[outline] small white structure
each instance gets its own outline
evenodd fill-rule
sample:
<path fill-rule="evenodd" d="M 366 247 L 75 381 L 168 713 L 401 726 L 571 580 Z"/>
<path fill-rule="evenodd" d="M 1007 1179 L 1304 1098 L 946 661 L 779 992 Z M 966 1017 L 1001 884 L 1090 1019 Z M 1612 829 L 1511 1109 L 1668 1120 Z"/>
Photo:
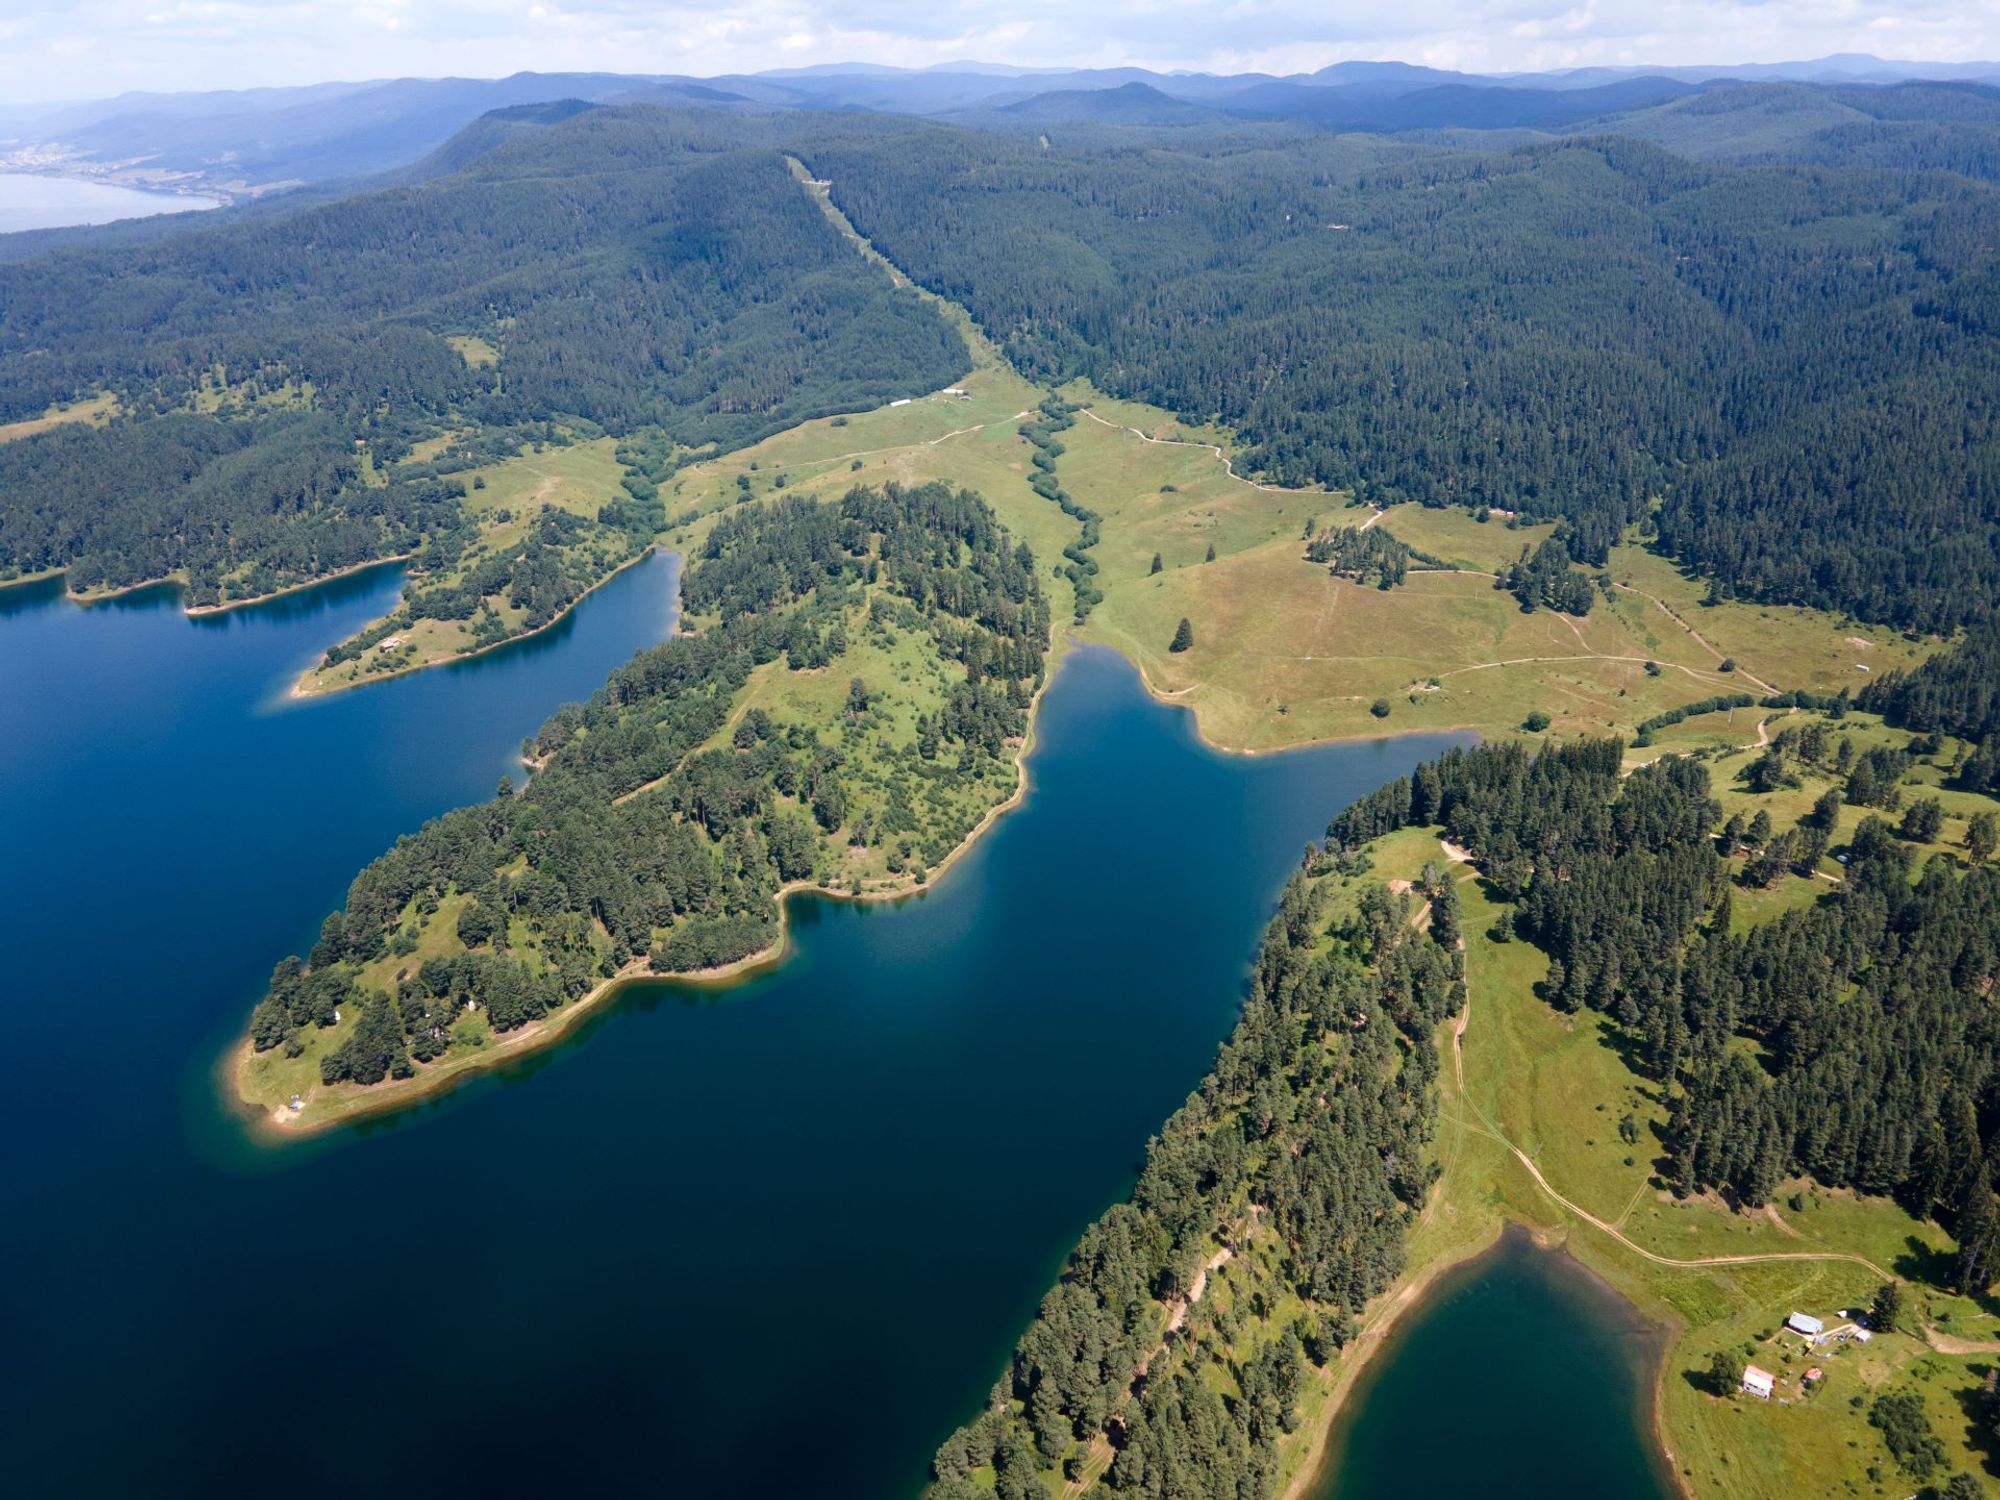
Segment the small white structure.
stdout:
<path fill-rule="evenodd" d="M 889 406 L 893 408 L 911 404 L 911 398 L 900 398 L 890 401 Z"/>
<path fill-rule="evenodd" d="M 1820 1319 L 1795 1311 L 1787 1317 L 1786 1326 L 1790 1329 L 1807 1337 L 1817 1339 L 1824 1331 L 1824 1322 Z"/>
<path fill-rule="evenodd" d="M 1740 1388 L 1743 1393 L 1767 1400 L 1773 1395 L 1775 1383 L 1775 1375 L 1751 1364 L 1744 1369 Z"/>

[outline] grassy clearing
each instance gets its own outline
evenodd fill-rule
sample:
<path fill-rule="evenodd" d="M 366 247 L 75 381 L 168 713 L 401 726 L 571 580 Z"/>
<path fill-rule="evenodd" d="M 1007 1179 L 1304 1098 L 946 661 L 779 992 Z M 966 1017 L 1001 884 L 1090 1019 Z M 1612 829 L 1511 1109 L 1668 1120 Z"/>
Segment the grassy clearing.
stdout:
<path fill-rule="evenodd" d="M 286 380 L 267 387 L 255 375 L 236 380 L 223 365 L 217 364 L 204 373 L 187 399 L 187 409 L 200 413 L 240 413 L 254 411 L 268 412 L 310 409 L 314 405 L 315 391 L 311 381 Z"/>
<path fill-rule="evenodd" d="M 615 456 L 613 440 L 602 438 L 523 454 L 467 473 L 466 511 L 477 527 L 477 537 L 450 569 L 422 580 L 425 585 L 460 583 L 485 562 L 518 551 L 537 517 L 547 510 L 566 511 L 590 523 L 566 562 L 599 584 L 638 555 L 628 538 L 595 522 L 598 507 L 617 496 L 624 469 Z M 498 624 L 480 619 L 413 619 L 403 608 L 365 627 L 300 678 L 295 690 L 302 695 L 340 690 L 452 660 L 524 635 L 553 621 L 530 627 L 529 611 L 500 591 L 485 596 L 484 607 Z"/>
<path fill-rule="evenodd" d="M 1296 535 L 1289 534 L 1216 559 L 1126 581 L 1113 574 L 1091 631 L 1135 660 L 1155 689 L 1191 705 L 1209 738 L 1237 748 L 1271 748 L 1304 741 L 1404 731 L 1470 727 L 1492 736 L 1516 732 L 1532 710 L 1548 712 L 1555 732 L 1571 734 L 1629 728 L 1655 713 L 1728 690 L 1727 678 L 1691 663 L 1653 676 L 1645 671 L 1648 648 L 1600 626 L 1586 635 L 1564 617 L 1543 610 L 1528 615 L 1487 579 L 1468 574 L 1412 573 L 1403 587 L 1388 591 L 1331 577 L 1326 568 L 1306 562 Z M 1194 622 L 1195 646 L 1182 654 L 1167 650 L 1178 619 Z M 1387 717 L 1371 712 L 1377 698 L 1388 700 Z"/>
<path fill-rule="evenodd" d="M 483 337 L 471 335 L 450 335 L 446 341 L 459 352 L 468 367 L 477 369 L 490 367 L 499 364 L 500 352 Z"/>
<path fill-rule="evenodd" d="M 1510 526 L 1503 517 L 1491 516 L 1483 523 L 1466 511 L 1427 508 L 1413 503 L 1387 509 L 1380 522 L 1411 547 L 1459 568 L 1496 574 L 1517 559 L 1524 548 L 1532 548 L 1553 534 L 1554 525 Z"/>
<path fill-rule="evenodd" d="M 1533 709 L 1549 713 L 1556 734 L 1626 731 L 1659 712 L 1721 693 L 1799 687 L 1825 692 L 1863 680 L 1855 658 L 1877 672 L 1912 663 L 1934 648 L 1810 611 L 1703 601 L 1704 589 L 1637 545 L 1615 548 L 1608 573 L 1618 587 L 1580 620 L 1541 611 L 1528 615 L 1489 578 L 1552 528 L 1510 527 L 1503 519 L 1401 505 L 1377 517 L 1338 494 L 1267 489 L 1231 473 L 1209 442 L 1227 443 L 1227 434 L 1189 429 L 1162 411 L 1074 387 L 1066 393 L 1087 405 L 1063 440 L 1062 479 L 1069 490 L 1103 517 L 1099 583 L 1105 595 L 1086 632 L 1134 659 L 1155 689 L 1188 704 L 1210 740 L 1251 749 L 1403 730 L 1469 727 L 1491 736 L 1515 731 Z M 1384 526 L 1401 541 L 1465 571 L 1412 571 L 1404 586 L 1387 592 L 1334 578 L 1304 558 L 1303 532 L 1314 519 Z M 1173 654 L 1167 648 L 1181 617 L 1194 625 L 1195 649 Z M 1386 720 L 1370 712 L 1377 698 L 1389 700 Z"/>
<path fill-rule="evenodd" d="M 1616 1031 L 1601 1016 L 1562 1016 L 1532 993 L 1547 960 L 1528 944 L 1496 941 L 1490 932 L 1501 908 L 1461 866 L 1470 999 L 1460 1086 L 1450 1065 L 1451 1027 L 1442 1030 L 1444 1106 L 1435 1148 L 1443 1172 L 1432 1200 L 1411 1232 L 1405 1281 L 1370 1313 L 1370 1323 L 1395 1316 L 1413 1288 L 1480 1249 L 1509 1218 L 1566 1247 L 1670 1332 L 1658 1390 L 1660 1432 L 1684 1489 L 1693 1494 L 1741 1500 L 1806 1492 L 1901 1496 L 1915 1488 L 1889 1457 L 1865 1412 L 1875 1395 L 1890 1388 L 1918 1390 L 1953 1468 L 1992 1478 L 1995 1457 L 1976 1392 L 1996 1354 L 1937 1352 L 1918 1337 L 1923 1324 L 1975 1343 L 1996 1339 L 2000 1326 L 1991 1310 L 1938 1288 L 1950 1241 L 1935 1224 L 1915 1222 L 1892 1202 L 1797 1182 L 1782 1184 L 1769 1210 L 1738 1213 L 1712 1195 L 1677 1201 L 1652 1176 L 1667 1112 L 1656 1085 L 1627 1066 Z M 1654 1254 L 1674 1258 L 1818 1251 L 1861 1256 L 1910 1281 L 1907 1328 L 1815 1354 L 1777 1328 L 1794 1308 L 1827 1317 L 1866 1303 L 1881 1278 L 1866 1267 L 1846 1261 L 1791 1261 L 1704 1268 L 1657 1265 L 1555 1204 L 1496 1138 L 1496 1130 L 1527 1151 L 1555 1189 Z M 1408 829 L 1372 845 L 1373 870 L 1338 884 L 1333 909 L 1368 880 L 1410 878 L 1440 853 L 1432 836 Z M 1779 1400 L 1714 1397 L 1696 1377 L 1717 1349 L 1758 1364 L 1780 1377 Z M 1336 1388 L 1330 1385 L 1303 1433 L 1322 1433 Z M 1310 1473 L 1302 1441 L 1287 1472 Z M 1801 1376 L 1811 1367 L 1824 1373 L 1810 1394 Z M 1628 1115 L 1636 1143 L 1620 1137 Z M 1810 898 L 1810 882 L 1786 881 Z"/>
<path fill-rule="evenodd" d="M 96 395 L 67 405 L 52 406 L 40 416 L 0 425 L 0 443 L 21 439 L 60 425 L 80 422 L 101 427 L 117 414 L 118 404 L 115 393 L 101 392 Z"/>
<path fill-rule="evenodd" d="M 1652 597 L 1622 596 L 1611 607 L 1639 628 L 1651 629 L 1665 638 L 1695 630 L 1721 655 L 1734 657 L 1743 668 L 1785 689 L 1801 688 L 1817 693 L 1835 693 L 1846 687 L 1857 691 L 1869 678 L 1899 667 L 1908 668 L 1939 648 L 1937 643 L 1908 640 L 1891 630 L 1807 609 L 1740 601 L 1706 604 L 1706 586 L 1683 575 L 1670 560 L 1631 544 L 1613 549 L 1609 571 L 1615 583 Z"/>

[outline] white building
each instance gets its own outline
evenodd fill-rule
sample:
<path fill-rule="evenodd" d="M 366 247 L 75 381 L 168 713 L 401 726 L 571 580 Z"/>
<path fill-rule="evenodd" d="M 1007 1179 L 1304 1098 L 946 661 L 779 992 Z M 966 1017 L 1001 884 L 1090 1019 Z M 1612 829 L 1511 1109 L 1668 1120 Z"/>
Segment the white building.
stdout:
<path fill-rule="evenodd" d="M 1818 1338 L 1824 1331 L 1824 1322 L 1820 1319 L 1795 1311 L 1787 1317 L 1786 1327 L 1809 1338 Z"/>
<path fill-rule="evenodd" d="M 1769 1399 L 1773 1394 L 1775 1383 L 1775 1375 L 1751 1364 L 1744 1368 L 1740 1389 L 1745 1393 L 1763 1399 Z"/>

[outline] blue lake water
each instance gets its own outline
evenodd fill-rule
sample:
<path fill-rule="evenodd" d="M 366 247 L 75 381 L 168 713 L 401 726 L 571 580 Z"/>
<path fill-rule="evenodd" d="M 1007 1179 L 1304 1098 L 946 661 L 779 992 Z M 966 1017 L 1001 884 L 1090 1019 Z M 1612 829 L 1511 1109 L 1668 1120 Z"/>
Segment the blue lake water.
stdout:
<path fill-rule="evenodd" d="M 253 1144 L 218 1095 L 215 1068 L 278 957 L 304 948 L 358 866 L 426 816 L 488 795 L 540 719 L 670 628 L 676 565 L 662 556 L 624 573 L 547 635 L 478 660 L 301 705 L 284 688 L 321 648 L 387 608 L 399 582 L 391 567 L 254 609 L 189 621 L 167 589 L 82 611 L 47 586 L 0 591 L 0 950 L 6 954 L 0 1128 L 8 1142 L 0 1275 L 10 1292 L 0 1352 L 0 1447 L 17 1493 L 148 1494 L 517 1492 L 879 1497 L 912 1494 L 937 1440 L 976 1408 L 1077 1231 L 1130 1186 L 1145 1140 L 1200 1077 L 1233 1020 L 1263 923 L 1302 847 L 1341 805 L 1442 749 L 1441 735 L 1242 759 L 1206 750 L 1184 712 L 1151 701 L 1119 657 L 1074 650 L 1044 700 L 1030 796 L 927 896 L 889 908 L 807 898 L 793 904 L 795 954 L 779 969 L 721 994 L 662 984 L 630 991 L 560 1045 L 400 1116 L 273 1151 Z"/>
<path fill-rule="evenodd" d="M 219 207 L 219 200 L 195 195 L 149 191 L 100 182 L 0 171 L 0 234 L 36 229 L 99 224 L 125 219 Z"/>
<path fill-rule="evenodd" d="M 1331 1435 L 1328 1460 L 1311 1500 L 1401 1500 L 1413 1496 L 1477 1495 L 1495 1500 L 1539 1500 L 1548 1496 L 1601 1497 L 1610 1500 L 1673 1500 L 1678 1492 L 1652 1435 L 1653 1383 L 1663 1332 L 1565 1253 L 1538 1248 L 1524 1231 L 1510 1228 L 1489 1252 L 1443 1277 L 1360 1377 Z"/>

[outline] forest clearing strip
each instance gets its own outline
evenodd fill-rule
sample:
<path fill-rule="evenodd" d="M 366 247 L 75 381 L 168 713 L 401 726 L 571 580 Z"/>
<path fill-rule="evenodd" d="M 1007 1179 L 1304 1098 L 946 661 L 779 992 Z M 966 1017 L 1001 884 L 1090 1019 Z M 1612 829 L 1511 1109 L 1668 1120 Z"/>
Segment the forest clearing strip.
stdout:
<path fill-rule="evenodd" d="M 1660 598 L 1630 585 L 1614 583 L 1613 587 L 1647 600 L 1659 608 L 1678 624 L 1695 641 L 1720 661 L 1727 659 L 1724 654 L 1696 630 L 1693 625 Z M 1768 695 L 1777 695 L 1778 689 L 1749 672 L 1739 668 L 1740 674 L 1747 680 L 1754 683 Z"/>
<path fill-rule="evenodd" d="M 916 447 L 937 446 L 953 438 L 981 431 L 989 424 L 983 422 L 950 431 L 933 438 L 822 457 L 798 460 L 800 467 L 818 464 L 835 464 L 882 454 L 904 452 Z M 704 464 L 723 460 L 715 459 L 700 462 L 690 466 L 685 472 L 691 477 L 703 475 Z"/>
<path fill-rule="evenodd" d="M 1079 412 L 1089 419 L 1115 431 L 1128 433 L 1149 444 L 1197 448 L 1210 452 L 1218 459 L 1230 479 L 1261 491 L 1280 494 L 1329 495 L 1334 492 L 1319 489 L 1303 489 L 1274 485 L 1245 478 L 1235 473 L 1232 460 L 1221 445 L 1184 439 L 1157 438 L 1129 425 L 1112 422 L 1097 415 L 1087 407 L 1078 407 Z"/>

